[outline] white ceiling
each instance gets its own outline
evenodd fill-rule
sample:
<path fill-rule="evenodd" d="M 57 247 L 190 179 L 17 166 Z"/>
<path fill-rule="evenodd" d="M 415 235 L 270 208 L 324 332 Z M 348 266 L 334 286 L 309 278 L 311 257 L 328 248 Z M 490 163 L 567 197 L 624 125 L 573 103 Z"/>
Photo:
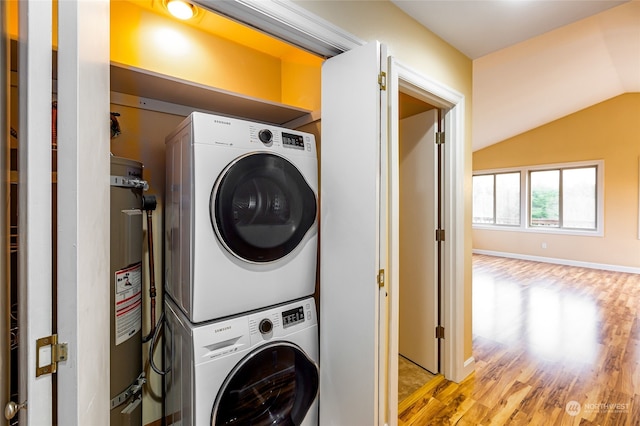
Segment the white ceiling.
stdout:
<path fill-rule="evenodd" d="M 419 1 L 391 0 L 433 32 L 473 59 L 472 124 L 472 145 L 474 151 L 507 139 L 621 94 L 640 91 L 640 0 L 624 1 L 541 0 L 517 1 Z"/>
<path fill-rule="evenodd" d="M 629 1 L 628 0 L 470 0 L 390 0 L 419 22 L 470 58 L 475 59 L 485 55 L 582 19 Z"/>

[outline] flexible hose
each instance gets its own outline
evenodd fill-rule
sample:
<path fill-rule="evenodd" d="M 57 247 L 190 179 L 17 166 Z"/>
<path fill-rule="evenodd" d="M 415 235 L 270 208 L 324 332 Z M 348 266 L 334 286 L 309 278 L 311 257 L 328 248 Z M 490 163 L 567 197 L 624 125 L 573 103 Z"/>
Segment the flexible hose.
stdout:
<path fill-rule="evenodd" d="M 151 195 L 142 197 L 142 210 L 147 211 L 147 241 L 149 257 L 149 277 L 150 285 L 149 289 L 150 303 L 150 321 L 151 329 L 148 335 L 142 339 L 143 343 L 149 342 L 157 327 L 156 320 L 156 297 L 155 274 L 153 242 L 152 212 L 156 209 L 157 204 L 155 196 Z"/>

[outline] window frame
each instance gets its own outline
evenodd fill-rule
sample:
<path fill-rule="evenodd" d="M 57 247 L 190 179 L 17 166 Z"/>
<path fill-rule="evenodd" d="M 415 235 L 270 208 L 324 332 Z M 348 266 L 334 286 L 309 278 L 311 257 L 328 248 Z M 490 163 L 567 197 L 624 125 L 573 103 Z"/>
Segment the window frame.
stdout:
<path fill-rule="evenodd" d="M 495 187 L 495 175 L 507 173 L 520 172 L 520 225 L 509 225 L 478 223 L 472 223 L 472 229 L 479 229 L 537 233 L 569 235 L 594 236 L 604 236 L 604 160 L 591 160 L 574 162 L 545 164 L 506 168 L 478 170 L 473 171 L 472 177 L 483 175 L 494 175 L 494 185 Z M 556 170 L 573 169 L 586 168 L 595 166 L 596 172 L 596 198 L 595 205 L 596 225 L 595 229 L 561 228 L 563 227 L 550 228 L 531 226 L 530 221 L 531 195 L 531 183 L 530 178 L 531 172 L 539 171 Z M 494 219 L 495 221 L 495 191 L 494 186 Z M 562 205 L 562 187 L 559 201 Z"/>
<path fill-rule="evenodd" d="M 502 171 L 487 173 L 474 173 L 472 177 L 481 176 L 493 176 L 493 199 L 492 201 L 493 223 L 473 223 L 474 226 L 488 226 L 518 228 L 522 226 L 522 208 L 523 210 L 522 201 L 522 185 L 523 175 L 520 170 L 510 170 L 506 171 Z M 496 196 L 497 190 L 497 176 L 509 174 L 515 174 L 515 172 L 519 174 L 520 185 L 519 192 L 520 199 L 518 215 L 519 219 L 519 224 L 506 224 L 497 222 L 498 208 Z"/>

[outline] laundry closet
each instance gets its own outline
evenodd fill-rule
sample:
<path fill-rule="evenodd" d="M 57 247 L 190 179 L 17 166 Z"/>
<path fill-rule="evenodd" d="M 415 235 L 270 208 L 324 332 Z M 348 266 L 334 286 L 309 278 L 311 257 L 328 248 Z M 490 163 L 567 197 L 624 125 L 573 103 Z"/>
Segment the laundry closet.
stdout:
<path fill-rule="evenodd" d="M 117 114 L 122 134 L 112 140 L 111 149 L 115 156 L 136 159 L 144 164 L 144 177 L 149 183 L 149 192 L 159 194 L 155 216 L 159 225 L 154 230 L 154 240 L 160 242 L 165 236 L 161 225 L 165 217 L 165 139 L 193 111 L 229 116 L 313 133 L 319 151 L 320 72 L 323 59 L 198 7 L 195 17 L 187 21 L 180 21 L 169 15 L 161 2 L 150 0 L 142 2 L 111 1 L 111 111 Z M 148 367 L 146 350 L 144 360 L 148 380 L 143 399 L 143 424 L 148 424 L 162 417 L 162 379 Z M 160 342 L 154 356 L 157 365 L 162 365 L 162 347 Z M 162 262 L 156 262 L 156 276 L 163 277 Z M 145 311 L 145 331 L 150 328 Z M 154 252 L 163 253 L 159 245 Z"/>
<path fill-rule="evenodd" d="M 150 184 L 150 191 L 164 194 L 165 146 L 164 139 L 193 109 L 219 113 L 282 125 L 315 134 L 318 154 L 321 148 L 320 121 L 320 72 L 323 59 L 258 33 L 258 40 L 245 45 L 203 31 L 200 27 L 219 28 L 222 35 L 241 31 L 235 40 L 244 40 L 250 30 L 209 12 L 199 11 L 194 23 L 177 21 L 154 3 L 111 2 L 112 111 L 119 113 L 122 134 L 112 141 L 112 152 L 119 156 L 139 159 L 145 166 L 144 173 Z M 424 291 L 431 291 L 436 298 L 434 283 L 425 288 L 419 278 L 431 273 L 435 281 L 435 260 L 426 263 L 424 256 L 436 256 L 435 245 L 430 243 L 436 219 L 435 212 L 436 182 L 421 182 L 426 175 L 436 178 L 435 152 L 426 158 L 421 158 L 429 146 L 435 151 L 433 140 L 428 144 L 424 139 L 435 132 L 437 109 L 427 103 L 400 93 L 401 125 L 400 131 L 401 177 L 401 222 L 401 270 L 400 353 L 427 369 L 437 373 L 436 340 L 432 339 L 436 318 L 422 325 L 420 315 L 436 315 L 437 302 Z M 150 390 L 143 402 L 145 424 L 160 416 L 160 379 L 150 374 Z M 256 42 L 260 47 L 273 43 L 284 58 L 273 57 L 273 53 L 262 53 L 253 48 Z M 157 217 L 161 220 L 164 210 L 160 199 Z M 161 241 L 163 236 L 158 228 L 155 241 Z M 426 253 L 420 253 L 427 245 L 432 249 Z M 430 192 L 424 192 L 427 185 L 432 185 Z M 419 231 L 429 234 L 421 239 Z M 424 364 L 425 351 L 430 357 Z M 163 274 L 159 266 L 156 274 Z M 419 192 L 418 198 L 411 191 Z"/>

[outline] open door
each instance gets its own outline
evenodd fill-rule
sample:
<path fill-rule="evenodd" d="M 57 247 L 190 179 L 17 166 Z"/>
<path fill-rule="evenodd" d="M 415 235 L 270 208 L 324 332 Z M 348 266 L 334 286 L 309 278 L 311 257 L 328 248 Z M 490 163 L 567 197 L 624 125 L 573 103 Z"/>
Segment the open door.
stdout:
<path fill-rule="evenodd" d="M 18 411 L 20 425 L 36 425 L 53 424 L 52 385 L 51 370 L 46 367 L 51 364 L 52 306 L 52 179 L 51 156 L 52 30 L 52 4 L 48 2 L 27 1 L 19 3 L 18 73 L 19 77 L 19 125 L 17 131 L 19 158 L 18 191 L 18 297 L 19 357 L 18 366 L 19 388 L 17 397 L 13 401 L 12 411 Z"/>
<path fill-rule="evenodd" d="M 17 10 L 19 32 L 17 41 L 18 103 L 17 113 L 11 108 L 12 140 L 18 151 L 18 171 L 10 174 L 13 187 L 17 187 L 18 209 L 17 240 L 12 249 L 17 251 L 18 289 L 18 339 L 11 342 L 18 345 L 18 364 L 12 364 L 10 373 L 18 382 L 18 390 L 2 401 L 2 409 L 21 425 L 84 424 L 99 424 L 109 410 L 109 305 L 103 301 L 109 299 L 109 181 L 105 178 L 109 172 L 109 0 L 85 2 L 58 2 L 29 0 L 15 3 L 13 11 Z M 57 95 L 52 95 L 54 86 L 52 80 L 54 39 L 57 55 Z M 53 262 L 53 215 L 57 218 L 57 266 Z M 52 101 L 57 96 L 57 120 L 53 122 Z M 53 18 L 57 3 L 58 32 L 54 35 Z M 61 285 L 57 289 L 53 286 L 54 270 Z M 58 152 L 56 163 L 52 152 L 54 146 Z M 8 12 L 3 1 L 3 21 Z M 57 200 L 53 191 L 52 182 L 56 182 Z M 3 305 L 0 310 L 4 316 L 7 311 Z M 56 172 L 52 171 L 52 163 L 57 164 Z M 106 38 L 91 35 L 107 34 Z"/>
<path fill-rule="evenodd" d="M 401 355 L 432 373 L 438 373 L 438 344 L 436 336 L 436 327 L 438 323 L 438 258 L 435 231 L 438 227 L 438 207 L 436 144 L 436 135 L 438 116 L 437 108 L 400 120 L 399 158 L 400 162 L 400 214 L 399 218 L 400 240 L 400 262 L 399 351 Z"/>
<path fill-rule="evenodd" d="M 322 71 L 321 226 L 320 307 L 320 396 L 320 423 L 330 425 L 376 425 L 385 423 L 386 388 L 384 375 L 387 368 L 385 332 L 387 321 L 386 289 L 384 283 L 386 259 L 386 214 L 381 213 L 381 205 L 386 210 L 387 103 L 386 78 L 387 57 L 385 47 L 376 41 L 326 60 Z"/>

